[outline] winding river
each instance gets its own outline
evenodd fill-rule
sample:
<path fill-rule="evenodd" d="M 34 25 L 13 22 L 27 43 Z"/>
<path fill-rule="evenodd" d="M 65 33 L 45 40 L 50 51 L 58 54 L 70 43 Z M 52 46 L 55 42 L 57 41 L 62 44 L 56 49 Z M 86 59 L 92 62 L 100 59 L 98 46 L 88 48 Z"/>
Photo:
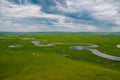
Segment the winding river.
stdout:
<path fill-rule="evenodd" d="M 47 45 L 40 44 L 40 41 L 32 41 L 32 42 L 35 46 L 42 47 L 50 47 L 54 46 L 58 44 L 86 44 L 90 46 L 70 46 L 71 49 L 80 50 L 86 49 L 87 50 L 91 51 L 93 54 L 98 56 L 104 58 L 116 61 L 120 61 L 120 57 L 110 55 L 103 53 L 96 49 L 94 48 L 98 47 L 98 45 L 85 43 L 55 43 L 45 44 Z M 118 48 L 120 48 L 120 45 L 117 45 Z"/>
<path fill-rule="evenodd" d="M 116 46 L 118 47 L 119 48 L 120 48 L 120 44 Z"/>

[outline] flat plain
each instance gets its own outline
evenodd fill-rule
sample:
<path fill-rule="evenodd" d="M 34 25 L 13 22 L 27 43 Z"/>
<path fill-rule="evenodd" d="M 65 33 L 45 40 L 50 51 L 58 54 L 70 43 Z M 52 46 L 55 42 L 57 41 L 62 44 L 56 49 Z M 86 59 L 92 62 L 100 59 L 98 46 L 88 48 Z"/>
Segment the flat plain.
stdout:
<path fill-rule="evenodd" d="M 120 57 L 120 49 L 116 46 L 120 44 L 120 35 L 116 34 L 108 33 L 110 34 L 104 33 L 35 33 L 37 34 L 32 33 L 28 34 L 24 33 L 17 33 L 11 34 L 5 33 L 7 34 L 2 33 L 1 35 L 0 33 L 0 80 L 120 80 L 120 61 L 115 61 L 97 56 L 93 54 L 88 50 L 85 49 L 81 50 L 75 50 L 70 48 L 70 46 L 89 46 L 86 44 L 58 44 L 54 46 L 46 47 L 42 47 L 36 46 L 31 42 L 34 41 L 39 41 L 41 45 L 42 44 L 44 45 L 52 43 L 82 43 L 95 44 L 99 46 L 94 49 L 96 49 L 106 54 L 115 56 Z"/>

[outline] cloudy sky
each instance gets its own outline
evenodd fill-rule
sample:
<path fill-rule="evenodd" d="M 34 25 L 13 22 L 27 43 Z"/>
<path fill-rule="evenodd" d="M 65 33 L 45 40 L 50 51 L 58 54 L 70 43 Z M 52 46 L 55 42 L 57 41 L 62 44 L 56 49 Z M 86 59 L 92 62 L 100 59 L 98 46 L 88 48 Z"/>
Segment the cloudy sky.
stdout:
<path fill-rule="evenodd" d="M 59 31 L 76 32 L 86 31 L 99 32 L 116 32 L 120 31 L 120 0 L 0 0 L 0 31 L 22 32 L 34 32 L 38 31 L 43 32 Z"/>

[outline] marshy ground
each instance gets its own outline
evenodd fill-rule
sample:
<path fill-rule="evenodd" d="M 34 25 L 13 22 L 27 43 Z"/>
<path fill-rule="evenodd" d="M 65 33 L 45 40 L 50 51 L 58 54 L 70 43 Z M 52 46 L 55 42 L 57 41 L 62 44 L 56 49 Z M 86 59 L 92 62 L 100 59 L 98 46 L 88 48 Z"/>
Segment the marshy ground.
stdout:
<path fill-rule="evenodd" d="M 100 51 L 108 55 L 110 55 L 120 57 L 120 50 L 119 46 L 120 42 L 120 38 L 119 36 L 109 35 L 91 35 L 71 34 L 73 35 L 66 34 L 62 35 L 58 34 L 36 34 L 38 35 L 33 34 L 9 35 L 11 34 L 7 35 L 0 35 L 0 80 L 119 80 L 120 78 L 120 62 L 100 57 L 92 54 L 92 52 L 86 49 L 78 50 L 76 50 L 69 47 L 72 46 L 89 46 L 89 44 L 96 44 L 99 46 L 94 48 Z M 39 46 L 40 44 L 44 45 L 52 43 L 89 43 L 87 44 L 58 44 L 54 46 L 52 44 L 47 47 L 39 47 L 34 45 L 31 41 L 40 41 Z M 10 47 L 8 46 L 12 46 L 12 48 Z"/>

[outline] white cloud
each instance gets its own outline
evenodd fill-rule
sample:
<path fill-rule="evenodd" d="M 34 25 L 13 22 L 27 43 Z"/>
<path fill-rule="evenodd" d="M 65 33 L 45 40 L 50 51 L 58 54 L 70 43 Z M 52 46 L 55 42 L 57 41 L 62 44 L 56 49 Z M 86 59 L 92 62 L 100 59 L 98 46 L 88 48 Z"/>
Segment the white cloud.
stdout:
<path fill-rule="evenodd" d="M 112 27 L 112 32 L 120 32 L 120 26 L 116 27 Z"/>
<path fill-rule="evenodd" d="M 115 20 L 115 24 L 120 25 L 120 20 L 119 18 L 116 22 Z"/>
<path fill-rule="evenodd" d="M 4 31 L 19 32 L 32 32 L 41 31 L 39 32 L 46 31 L 44 32 L 49 31 L 65 31 L 70 32 L 74 32 L 78 31 L 76 32 L 83 31 L 91 31 L 95 32 L 96 30 L 96 26 L 89 25 L 83 24 L 76 24 L 71 22 L 67 23 L 64 22 L 64 20 L 54 24 L 54 26 L 53 26 L 46 24 L 35 23 L 35 24 L 31 22 L 32 23 L 25 23 L 27 22 L 21 23 L 20 21 L 20 23 L 12 21 L 7 19 L 7 20 L 0 21 L 1 26 L 0 27 L 0 32 L 1 30 Z"/>
<path fill-rule="evenodd" d="M 66 0 L 67 2 L 67 7 L 65 7 L 58 3 L 57 4 L 55 7 L 59 9 L 57 10 L 60 11 L 63 13 L 63 15 L 57 14 L 52 14 L 46 13 L 42 11 L 42 6 L 33 4 L 30 3 L 29 0 L 25 0 L 24 5 L 18 5 L 8 1 L 9 0 L 0 0 L 0 18 L 1 16 L 0 23 L 0 29 L 3 30 L 20 31 L 46 31 L 44 30 L 53 31 L 57 30 L 59 31 L 63 30 L 64 31 L 95 31 L 99 29 L 99 27 L 98 26 L 94 26 L 98 23 L 94 24 L 90 24 L 80 23 L 79 24 L 80 20 L 81 19 L 77 19 L 78 20 L 79 20 L 78 22 L 75 22 L 76 19 L 73 18 L 66 16 L 68 13 L 72 14 L 77 13 L 76 17 L 82 17 L 87 11 L 87 16 L 89 16 L 95 20 L 97 20 L 101 22 L 103 22 L 103 21 L 107 23 L 111 22 L 112 23 L 116 25 L 120 26 L 120 3 L 119 5 L 120 0 L 114 1 L 116 0 Z M 54 20 L 56 21 L 52 24 L 54 25 L 44 24 L 40 24 L 39 22 L 33 23 L 32 24 L 32 20 L 29 24 L 25 22 L 23 23 L 18 21 L 27 18 L 38 18 L 45 19 L 43 18 L 50 20 Z M 120 29 L 119 27 L 112 27 L 112 30 L 115 31 L 118 29 Z M 16 22 L 12 22 L 13 19 L 17 21 Z M 68 21 L 70 22 L 65 22 Z M 18 0 L 20 1 L 22 0 Z M 50 7 L 49 9 L 51 9 Z M 85 22 L 87 23 L 87 21 Z M 88 22 L 90 22 L 89 20 Z M 41 21 L 42 23 L 42 20 Z M 65 15 L 64 14 L 65 13 Z"/>
<path fill-rule="evenodd" d="M 14 23 L 10 21 L 5 21 L 7 22 L 2 23 L 4 22 L 1 23 L 0 21 L 1 26 L 0 27 L 0 31 L 4 31 L 13 32 L 37 32 L 41 31 L 39 32 L 46 31 L 52 31 L 51 27 L 50 27 L 46 25 L 40 24 L 42 25 L 36 24 L 34 24 L 30 23 L 32 24 L 22 23 L 23 24 L 19 23 Z M 2 27 L 3 26 L 5 27 Z"/>
<path fill-rule="evenodd" d="M 119 7 L 117 3 L 116 5 L 117 0 L 116 2 L 112 0 L 108 1 L 110 0 L 75 0 L 77 1 L 73 0 L 67 0 L 68 6 L 68 10 L 67 11 L 79 12 L 80 13 L 84 11 L 85 11 L 89 12 L 89 16 L 90 15 L 96 19 L 101 20 L 111 20 L 109 19 L 115 20 L 116 16 L 117 18 L 119 14 L 118 13 L 119 9 L 120 11 L 120 7 Z"/>
<path fill-rule="evenodd" d="M 0 14 L 5 17 L 18 18 L 26 18 L 31 17 L 46 18 L 50 18 L 54 19 L 52 18 L 57 19 L 63 18 L 64 17 L 56 14 L 57 15 L 53 14 L 55 15 L 52 14 L 48 14 L 41 11 L 41 7 L 36 5 L 31 4 L 29 3 L 25 5 L 16 5 L 5 0 L 1 0 L 3 1 L 0 3 L 1 10 Z"/>
<path fill-rule="evenodd" d="M 92 16 L 97 19 L 99 20 L 103 20 L 110 21 L 116 20 L 116 17 L 118 17 L 118 11 L 119 7 L 111 4 L 98 4 L 100 5 L 93 6 L 92 9 Z"/>
<path fill-rule="evenodd" d="M 56 30 L 60 31 L 62 30 L 65 31 L 86 31 L 84 30 L 91 31 L 95 31 L 95 28 L 93 26 L 89 26 L 84 24 L 85 25 L 81 24 L 78 24 L 80 25 L 72 23 L 73 22 L 72 18 L 70 18 L 63 16 L 55 14 L 49 14 L 45 13 L 40 10 L 41 9 L 40 6 L 30 4 L 24 5 L 16 5 L 5 0 L 1 3 L 4 5 L 0 6 L 4 8 L 2 8 L 0 14 L 1 12 L 2 16 L 7 17 L 9 20 L 7 20 L 7 22 L 6 20 L 2 21 L 0 24 L 1 24 L 1 28 L 3 25 L 4 27 L 0 29 L 3 29 L 1 30 L 16 31 L 23 31 L 21 32 L 30 31 L 52 31 L 50 30 L 56 31 L 54 30 L 58 31 Z M 30 22 L 30 24 L 25 23 L 21 23 L 20 21 L 20 23 L 12 22 L 12 20 L 10 21 L 10 19 L 12 19 L 14 18 L 16 20 L 24 18 L 30 18 L 28 17 L 44 18 L 57 20 L 58 21 L 54 23 L 54 27 L 55 25 L 54 29 L 50 29 L 52 28 L 48 25 L 36 23 L 35 25 L 33 22 L 32 26 Z M 67 20 L 69 20 L 72 22 L 68 23 L 64 22 Z M 5 21 L 6 21 L 5 23 L 4 21 Z M 5 6 L 6 5 L 8 6 Z"/>

